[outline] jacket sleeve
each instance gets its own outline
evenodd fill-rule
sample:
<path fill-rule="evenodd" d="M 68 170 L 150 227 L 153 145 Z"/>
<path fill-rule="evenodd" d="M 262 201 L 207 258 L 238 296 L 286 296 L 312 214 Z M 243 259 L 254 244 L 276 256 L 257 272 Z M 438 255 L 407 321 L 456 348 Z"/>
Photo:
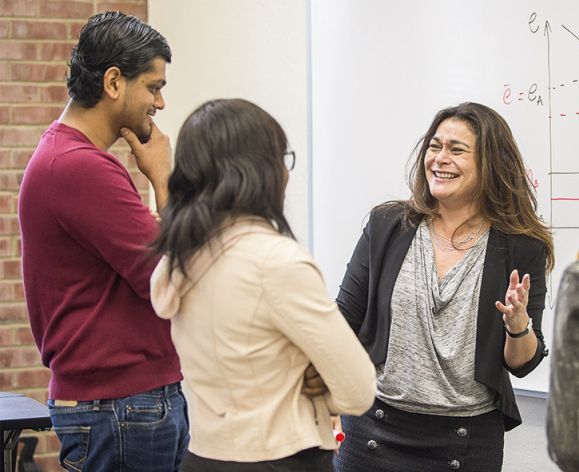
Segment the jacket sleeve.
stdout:
<path fill-rule="evenodd" d="M 338 310 L 336 305 L 328 296 L 321 274 L 309 257 L 297 255 L 298 250 L 288 254 L 287 247 L 275 251 L 285 253 L 285 257 L 277 257 L 267 263 L 263 278 L 265 300 L 269 307 L 273 325 L 301 349 L 319 373 L 329 389 L 328 406 L 333 413 L 360 415 L 367 411 L 372 405 L 376 391 L 375 369 L 368 355 Z"/>
<path fill-rule="evenodd" d="M 375 212 L 372 212 L 368 223 L 364 229 L 362 234 L 356 246 L 343 278 L 338 295 L 336 299 L 337 304 L 342 314 L 354 332 L 358 334 L 367 312 L 369 292 L 370 273 L 369 242 L 371 228 L 374 220 Z"/>
<path fill-rule="evenodd" d="M 80 245 L 97 260 L 109 266 L 130 284 L 140 298 L 149 299 L 149 280 L 158 259 L 151 257 L 148 248 L 158 234 L 158 226 L 147 207 L 143 203 L 126 169 L 110 155 L 89 150 L 85 155 L 63 156 L 70 160 L 66 166 L 53 165 L 52 172 L 54 187 L 50 194 L 50 206 L 62 227 L 76 243 Z"/>
<path fill-rule="evenodd" d="M 510 270 L 518 269 L 520 275 L 528 273 L 530 277 L 531 284 L 527 309 L 529 315 L 533 321 L 533 330 L 537 338 L 537 348 L 535 354 L 531 360 L 524 365 L 516 369 L 509 368 L 505 361 L 504 365 L 510 373 L 519 378 L 527 375 L 535 369 L 544 357 L 548 355 L 542 331 L 542 319 L 547 289 L 546 286 L 546 276 L 545 272 L 546 264 L 546 248 L 538 242 L 533 241 L 530 245 L 517 245 L 518 252 L 514 258 L 514 266 Z"/>

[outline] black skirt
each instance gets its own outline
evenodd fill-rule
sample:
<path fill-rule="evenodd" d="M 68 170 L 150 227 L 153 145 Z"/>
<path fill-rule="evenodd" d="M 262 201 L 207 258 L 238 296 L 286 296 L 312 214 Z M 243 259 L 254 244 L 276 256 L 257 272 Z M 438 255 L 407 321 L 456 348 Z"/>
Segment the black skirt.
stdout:
<path fill-rule="evenodd" d="M 318 448 L 311 448 L 299 452 L 291 456 L 284 458 L 275 460 L 258 462 L 243 462 L 223 461 L 208 459 L 195 455 L 188 451 L 179 471 L 184 472 L 311 472 L 334 472 L 333 462 L 334 452 L 322 450 Z"/>
<path fill-rule="evenodd" d="M 473 417 L 454 417 L 409 413 L 391 407 L 377 399 L 371 409 L 362 417 L 342 417 L 342 424 L 346 437 L 339 450 L 335 463 L 337 472 L 439 472 L 444 471 L 475 472 L 500 472 L 502 467 L 504 439 L 504 426 L 501 413 L 496 410 Z"/>

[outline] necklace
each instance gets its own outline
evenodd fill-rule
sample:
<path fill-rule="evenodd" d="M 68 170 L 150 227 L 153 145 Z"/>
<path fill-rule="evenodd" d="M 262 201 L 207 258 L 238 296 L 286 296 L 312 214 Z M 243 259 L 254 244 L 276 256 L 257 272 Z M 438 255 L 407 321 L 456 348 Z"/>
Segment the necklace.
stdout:
<path fill-rule="evenodd" d="M 428 224 L 429 231 L 436 246 L 443 251 L 448 252 L 467 250 L 471 249 L 474 245 L 467 248 L 463 247 L 475 239 L 479 234 L 482 228 L 483 224 L 483 220 L 481 217 L 481 222 L 477 230 L 470 233 L 463 239 L 458 241 L 454 241 L 439 234 L 435 231 L 432 223 Z"/>

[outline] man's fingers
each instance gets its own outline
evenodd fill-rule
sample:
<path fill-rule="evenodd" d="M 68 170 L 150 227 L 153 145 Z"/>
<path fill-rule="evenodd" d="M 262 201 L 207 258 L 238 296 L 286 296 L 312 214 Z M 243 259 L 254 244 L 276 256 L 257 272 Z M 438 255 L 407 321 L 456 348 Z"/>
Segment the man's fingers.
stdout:
<path fill-rule="evenodd" d="M 135 150 L 139 149 L 142 146 L 138 138 L 134 132 L 128 128 L 124 127 L 123 126 L 120 131 L 123 137 L 130 147 L 133 154 L 135 154 Z"/>
<path fill-rule="evenodd" d="M 150 212 L 154 219 L 159 223 L 161 222 L 161 218 L 158 212 L 156 211 L 150 210 Z"/>

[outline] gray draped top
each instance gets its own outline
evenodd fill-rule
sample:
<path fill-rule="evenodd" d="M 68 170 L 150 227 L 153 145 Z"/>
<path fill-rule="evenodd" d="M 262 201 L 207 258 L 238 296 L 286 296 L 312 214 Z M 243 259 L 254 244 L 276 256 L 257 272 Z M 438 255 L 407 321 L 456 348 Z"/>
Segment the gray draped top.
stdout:
<path fill-rule="evenodd" d="M 378 389 L 378 398 L 396 408 L 410 412 L 451 416 L 473 416 L 493 410 L 493 396 L 488 388 L 474 380 L 475 347 L 478 305 L 484 261 L 488 239 L 488 232 L 484 234 L 472 248 L 466 251 L 464 256 L 440 281 L 436 269 L 433 246 L 427 225 L 423 221 L 418 229 L 396 280 L 391 301 L 392 318 L 389 344 L 386 363 L 377 367 Z"/>

